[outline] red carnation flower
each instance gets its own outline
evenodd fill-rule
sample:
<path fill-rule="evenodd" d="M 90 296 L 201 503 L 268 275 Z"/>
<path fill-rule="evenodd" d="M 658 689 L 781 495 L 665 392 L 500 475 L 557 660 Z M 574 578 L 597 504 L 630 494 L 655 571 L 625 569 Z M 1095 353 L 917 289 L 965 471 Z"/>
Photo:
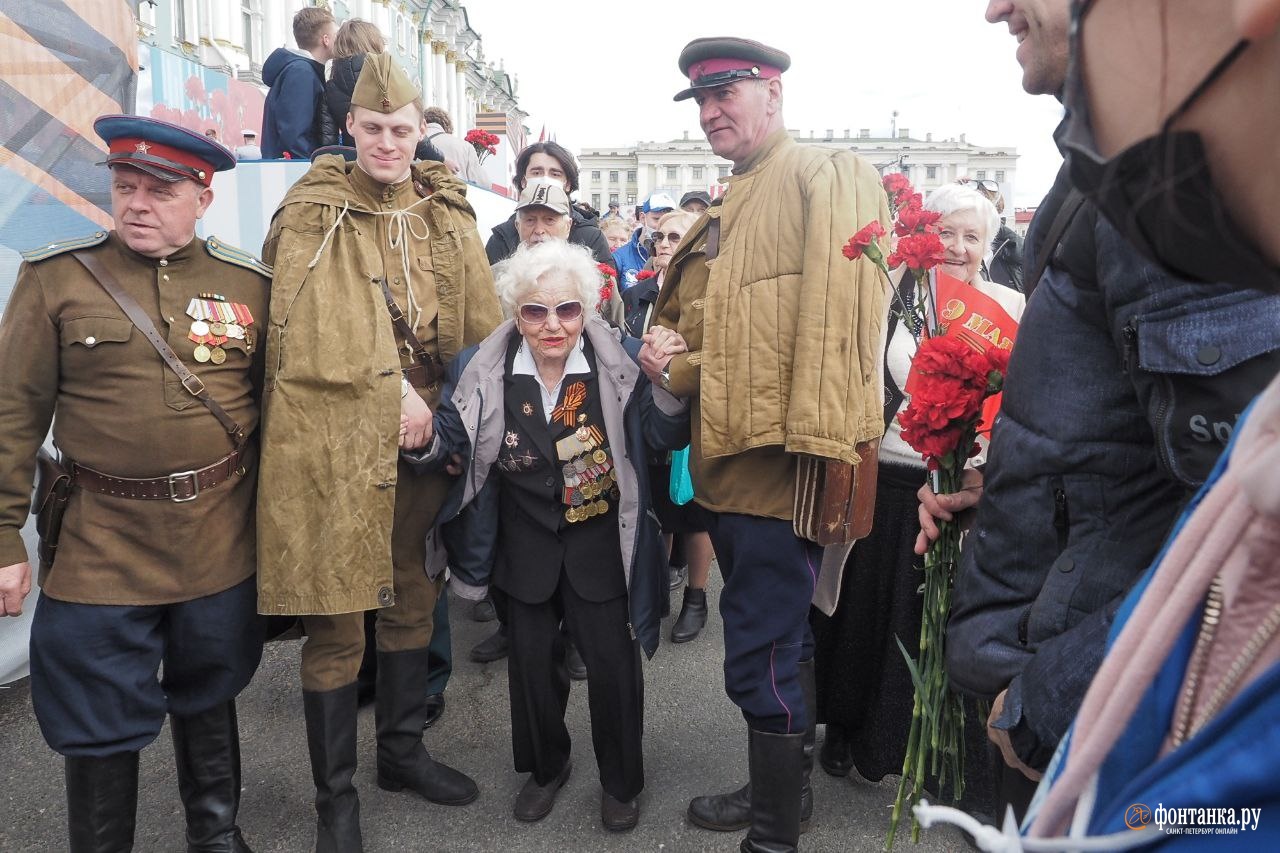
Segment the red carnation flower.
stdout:
<path fill-rule="evenodd" d="M 878 220 L 873 220 L 852 236 L 842 250 L 843 255 L 850 260 L 856 260 L 860 257 L 881 237 L 885 235 L 885 229 Z"/>
<path fill-rule="evenodd" d="M 637 281 L 643 281 L 656 277 L 656 271 L 646 269 L 638 272 L 636 277 Z"/>
<path fill-rule="evenodd" d="M 938 212 L 927 210 L 919 206 L 909 205 L 899 210 L 897 220 L 895 224 L 895 232 L 899 237 L 904 237 L 913 233 L 926 231 L 942 217 Z"/>
<path fill-rule="evenodd" d="M 937 233 L 924 232 L 902 236 L 898 242 L 896 251 L 890 255 L 888 262 L 890 267 L 896 267 L 905 263 L 910 269 L 920 272 L 933 268 L 943 261 L 944 247 Z"/>

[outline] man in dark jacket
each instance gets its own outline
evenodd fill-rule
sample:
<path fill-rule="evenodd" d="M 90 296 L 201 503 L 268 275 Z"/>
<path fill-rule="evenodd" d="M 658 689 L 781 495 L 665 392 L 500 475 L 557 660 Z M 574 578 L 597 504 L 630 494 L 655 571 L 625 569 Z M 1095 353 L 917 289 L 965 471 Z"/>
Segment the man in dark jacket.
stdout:
<path fill-rule="evenodd" d="M 571 153 L 555 142 L 539 142 L 527 146 L 516 158 L 514 182 L 517 198 L 531 178 L 544 178 L 558 181 L 570 197 L 578 190 L 578 167 Z M 570 214 L 573 220 L 568 242 L 588 247 L 598 263 L 605 263 L 617 269 L 607 241 L 598 226 L 598 217 L 585 214 L 576 207 L 571 207 Z M 486 253 L 491 264 L 495 264 L 511 256 L 521 243 L 514 214 L 511 218 L 495 227 L 486 245 Z"/>
<path fill-rule="evenodd" d="M 984 474 L 967 474 L 965 492 L 944 497 L 921 489 L 921 521 L 927 536 L 936 534 L 933 516 L 949 518 L 982 499 L 957 574 L 947 648 L 948 672 L 956 688 L 994 700 L 988 731 L 1010 764 L 1036 779 L 1072 720 L 1104 653 L 1106 638 L 1120 601 L 1155 556 L 1186 498 L 1203 482 L 1229 437 L 1236 417 L 1276 371 L 1280 357 L 1280 297 L 1176 279 L 1148 262 L 1087 204 L 1076 204 L 1063 171 L 1031 224 L 1026 255 L 1038 262 L 1026 280 L 1033 293 L 1021 323 Z M 1066 75 L 1068 0 L 1039 5 L 1008 0 L 989 4 L 987 18 L 1019 25 L 1025 90 L 1032 93 L 1060 93 Z M 1024 14 L 1032 4 L 1043 14 Z"/>
<path fill-rule="evenodd" d="M 296 159 L 308 159 L 320 142 L 319 118 L 325 81 L 324 76 L 325 64 L 332 58 L 332 47 L 338 26 L 331 12 L 321 7 L 305 7 L 294 16 L 292 27 L 297 49 L 276 48 L 263 64 L 263 80 L 270 87 L 265 102 L 261 146 L 264 159 L 278 159 L 286 156 Z"/>

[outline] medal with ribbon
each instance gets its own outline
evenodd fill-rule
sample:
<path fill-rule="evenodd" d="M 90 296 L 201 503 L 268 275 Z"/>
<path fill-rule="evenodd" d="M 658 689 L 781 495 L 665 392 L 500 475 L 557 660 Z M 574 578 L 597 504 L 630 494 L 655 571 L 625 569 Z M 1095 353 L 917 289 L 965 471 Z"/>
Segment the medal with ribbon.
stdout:
<path fill-rule="evenodd" d="M 561 403 L 552 411 L 552 421 L 559 421 L 564 427 L 570 427 L 574 425 L 578 410 L 586 400 L 586 384 L 580 381 L 572 384 L 566 388 Z"/>

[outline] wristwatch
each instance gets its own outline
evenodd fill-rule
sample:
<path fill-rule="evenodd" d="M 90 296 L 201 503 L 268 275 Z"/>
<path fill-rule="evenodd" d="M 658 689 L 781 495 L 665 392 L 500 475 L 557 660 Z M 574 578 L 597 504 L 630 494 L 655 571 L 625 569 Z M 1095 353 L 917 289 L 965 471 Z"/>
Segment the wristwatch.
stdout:
<path fill-rule="evenodd" d="M 671 392 L 670 382 L 671 380 L 670 365 L 670 361 L 665 365 L 660 375 L 660 384 L 663 389 L 669 393 Z"/>
<path fill-rule="evenodd" d="M 408 396 L 412 387 L 408 379 L 402 376 L 402 391 L 401 398 L 403 399 Z"/>

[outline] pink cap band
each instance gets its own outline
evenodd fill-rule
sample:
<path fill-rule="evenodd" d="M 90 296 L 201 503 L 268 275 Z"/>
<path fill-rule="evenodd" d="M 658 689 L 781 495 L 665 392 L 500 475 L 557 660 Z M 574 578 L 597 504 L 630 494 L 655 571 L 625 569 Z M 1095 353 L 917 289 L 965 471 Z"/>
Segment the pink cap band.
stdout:
<path fill-rule="evenodd" d="M 736 58 L 713 58 L 694 63 L 688 70 L 691 82 L 696 84 L 699 78 L 728 71 L 747 70 L 758 67 L 760 71 L 759 78 L 764 79 L 780 77 L 782 72 L 778 67 Z"/>

